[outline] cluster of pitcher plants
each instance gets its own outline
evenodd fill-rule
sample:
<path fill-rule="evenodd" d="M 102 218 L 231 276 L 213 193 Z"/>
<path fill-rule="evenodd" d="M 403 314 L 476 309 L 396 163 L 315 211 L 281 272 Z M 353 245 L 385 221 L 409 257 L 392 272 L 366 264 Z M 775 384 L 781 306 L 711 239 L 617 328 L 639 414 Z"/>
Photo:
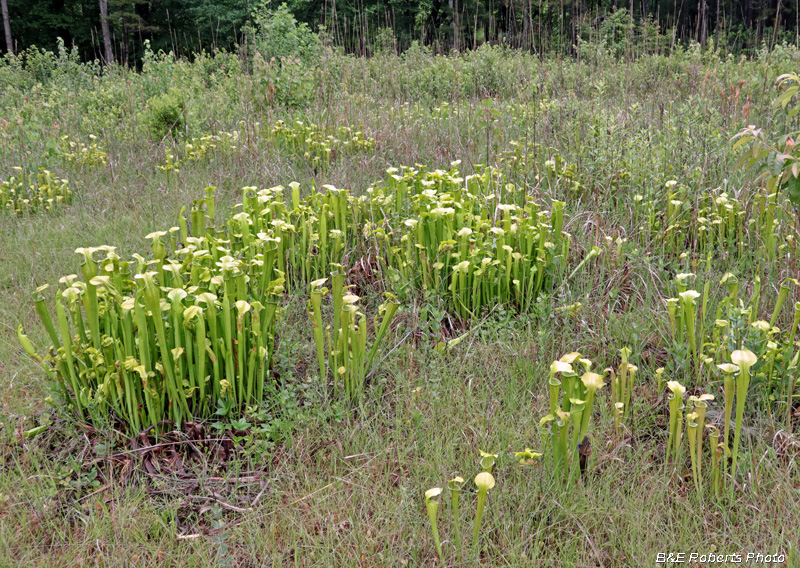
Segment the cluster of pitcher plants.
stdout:
<path fill-rule="evenodd" d="M 500 303 L 511 305 L 522 311 L 529 310 L 541 292 L 549 289 L 555 279 L 563 274 L 569 254 L 570 236 L 564 232 L 564 202 L 553 201 L 549 211 L 521 189 L 507 182 L 498 170 L 486 167 L 462 179 L 455 167 L 450 171 L 423 172 L 415 169 L 391 170 L 384 182 L 368 190 L 365 232 L 374 242 L 385 262 L 388 279 L 395 284 L 398 294 L 407 289 L 435 290 L 449 299 L 453 310 L 461 319 L 472 319 L 488 306 Z"/>
<path fill-rule="evenodd" d="M 116 419 L 136 431 L 169 421 L 174 425 L 215 414 L 236 414 L 248 404 L 259 403 L 268 389 L 280 303 L 287 289 L 310 290 L 309 312 L 314 330 L 321 382 L 327 387 L 329 377 L 351 400 L 358 400 L 380 344 L 400 303 L 394 294 L 405 298 L 416 289 L 439 290 L 459 316 L 468 319 L 500 301 L 527 308 L 564 266 L 570 238 L 562 232 L 563 203 L 555 202 L 550 213 L 511 185 L 490 167 L 463 179 L 457 171 L 393 170 L 363 198 L 330 186 L 301 199 L 299 184 L 266 189 L 244 188 L 241 201 L 218 227 L 213 187 L 187 211 L 182 208 L 177 227 L 149 234 L 152 255 L 123 260 L 112 246 L 79 249 L 82 276 L 64 276 L 55 296 L 55 321 L 51 315 L 44 287 L 36 291 L 36 308 L 52 342 L 42 356 L 20 330 L 19 337 L 28 352 L 55 378 L 66 403 L 79 417 L 99 425 Z M 371 347 L 367 348 L 368 323 L 345 283 L 345 267 L 355 259 L 375 258 L 376 282 L 387 290 L 387 301 L 381 306 Z M 334 310 L 333 325 L 323 328 L 321 304 L 329 276 Z"/>
<path fill-rule="evenodd" d="M 677 297 L 666 299 L 676 366 L 686 376 L 692 376 L 695 388 L 704 387 L 719 379 L 719 365 L 730 363 L 732 354 L 738 350 L 746 349 L 755 355 L 758 362 L 752 370 L 752 376 L 757 387 L 758 403 L 790 431 L 794 403 L 798 398 L 800 350 L 796 344 L 797 331 L 800 324 L 800 301 L 792 305 L 787 302 L 792 287 L 799 285 L 795 279 L 787 279 L 781 283 L 775 296 L 769 321 L 758 319 L 757 315 L 762 302 L 761 279 L 757 268 L 749 299 L 740 298 L 739 278 L 727 272 L 713 291 L 711 280 L 704 281 L 701 292 L 688 287 L 696 278 L 695 274 L 683 273 L 676 276 Z"/>
<path fill-rule="evenodd" d="M 678 274 L 675 279 L 677 297 L 666 300 L 675 359 L 674 371 L 693 384 L 694 394 L 684 400 L 688 388 L 677 381 L 667 381 L 670 416 L 669 437 L 666 454 L 667 462 L 680 469 L 682 465 L 682 439 L 686 439 L 689 447 L 692 475 L 698 494 L 703 495 L 704 434 L 708 441 L 711 469 L 707 482 L 713 494 L 720 495 L 726 483 L 732 492 L 735 485 L 746 407 L 758 406 L 777 424 L 791 432 L 793 413 L 798 398 L 800 352 L 796 340 L 800 316 L 800 302 L 785 310 L 792 286 L 797 286 L 798 282 L 790 278 L 781 283 L 775 296 L 769 321 L 758 319 L 762 298 L 760 272 L 757 268 L 749 298 L 742 299 L 739 279 L 729 272 L 712 288 L 713 282 L 706 280 L 702 285 L 702 293 L 689 287 L 698 278 L 692 273 Z M 722 403 L 721 419 L 714 424 L 706 424 L 706 409 L 711 402 Z M 664 369 L 658 369 L 659 385 L 667 378 Z"/>
<path fill-rule="evenodd" d="M 489 491 L 495 487 L 496 483 L 492 471 L 498 455 L 481 451 L 481 457 L 480 462 L 481 472 L 476 475 L 473 482 L 477 491 L 476 511 L 474 518 L 470 553 L 476 558 L 479 552 L 481 526 Z M 465 480 L 459 475 L 446 482 L 450 497 L 453 536 L 448 541 L 448 550 L 452 549 L 459 558 L 463 553 L 463 544 L 461 528 L 461 495 Z M 443 565 L 446 565 L 443 543 L 439 531 L 438 515 L 439 503 L 438 499 L 443 493 L 443 489 L 439 487 L 433 487 L 425 492 L 424 500 L 437 553 Z"/>
<path fill-rule="evenodd" d="M 309 166 L 319 172 L 326 170 L 335 159 L 338 154 L 360 154 L 367 153 L 374 149 L 376 142 L 373 138 L 365 134 L 363 127 L 356 129 L 346 126 L 341 126 L 332 134 L 327 133 L 324 128 L 311 122 L 297 120 L 287 123 L 279 119 L 266 133 L 267 137 L 285 149 L 304 159 Z"/>
<path fill-rule="evenodd" d="M 60 157 L 67 163 L 80 168 L 98 168 L 108 166 L 108 156 L 103 142 L 98 142 L 98 137 L 93 134 L 89 134 L 89 143 L 73 140 L 67 135 L 61 136 L 60 141 Z"/>
<path fill-rule="evenodd" d="M 43 169 L 35 173 L 29 172 L 20 167 L 14 167 L 15 173 L 4 180 L 0 184 L 0 212 L 7 211 L 21 216 L 41 211 L 53 211 L 64 205 L 70 204 L 72 200 L 72 192 L 67 179 L 59 178 L 51 172 Z"/>
<path fill-rule="evenodd" d="M 192 138 L 184 143 L 183 150 L 183 157 L 176 156 L 170 147 L 165 148 L 165 163 L 156 166 L 157 169 L 167 173 L 179 173 L 183 162 L 201 162 L 215 156 L 229 155 L 237 149 L 240 141 L 240 134 L 236 131 L 230 132 L 222 131 L 216 134 L 208 134 Z"/>
<path fill-rule="evenodd" d="M 345 275 L 342 265 L 335 265 L 331 277 L 332 284 L 333 326 L 325 328 L 323 337 L 322 299 L 329 291 L 324 286 L 328 279 L 322 279 L 312 282 L 308 307 L 308 312 L 313 327 L 320 378 L 324 382 L 327 376 L 326 363 L 334 377 L 334 388 L 341 386 L 349 399 L 353 401 L 359 401 L 362 395 L 367 371 L 371 369 L 379 345 L 386 335 L 392 320 L 400 305 L 391 293 L 386 293 L 387 301 L 379 306 L 380 318 L 374 319 L 375 333 L 371 347 L 367 351 L 367 318 L 358 308 L 359 297 L 348 292 L 349 287 L 344 285 Z M 327 344 L 327 358 L 324 352 Z"/>
<path fill-rule="evenodd" d="M 55 323 L 50 317 L 44 285 L 35 292 L 35 306 L 52 343 L 41 357 L 21 329 L 17 332 L 24 347 L 55 378 L 65 402 L 79 418 L 100 426 L 116 420 L 136 432 L 146 428 L 160 428 L 166 421 L 177 427 L 193 418 L 225 413 L 262 400 L 273 354 L 276 317 L 284 283 L 273 256 L 263 255 L 249 259 L 232 256 L 228 239 L 194 225 L 190 234 L 184 219 L 179 227 L 150 234 L 152 259 L 134 255 L 135 262 L 122 259 L 111 246 L 80 249 L 82 280 L 76 274 L 62 278 L 55 296 Z M 193 212 L 214 217 L 214 197 L 209 197 Z"/>
<path fill-rule="evenodd" d="M 329 185 L 301 200 L 299 184 L 291 183 L 287 197 L 283 187 L 258 190 L 246 187 L 240 215 L 248 219 L 251 233 L 267 232 L 274 240 L 280 269 L 286 273 L 288 287 L 302 286 L 329 275 L 332 263 L 346 265 L 350 260 L 369 259 L 384 287 L 403 299 L 416 290 L 436 291 L 462 319 L 473 319 L 488 306 L 503 302 L 524 310 L 529 309 L 541 292 L 548 290 L 563 271 L 569 251 L 569 235 L 563 232 L 564 203 L 553 201 L 550 211 L 508 182 L 495 168 L 483 168 L 477 173 L 462 178 L 455 166 L 450 171 L 390 168 L 385 178 L 360 197 Z"/>
<path fill-rule="evenodd" d="M 581 475 L 586 467 L 589 429 L 597 391 L 605 385 L 604 378 L 610 370 L 601 375 L 590 370 L 594 363 L 577 352 L 571 352 L 551 364 L 548 380 L 549 398 L 549 413 L 540 420 L 541 433 L 546 464 L 554 479 L 564 483 Z M 617 379 L 613 379 L 611 384 L 616 392 L 619 387 Z"/>
<path fill-rule="evenodd" d="M 677 381 L 667 381 L 669 408 L 669 435 L 665 456 L 666 467 L 681 470 L 684 462 L 682 439 L 686 439 L 689 450 L 693 483 L 699 497 L 704 495 L 704 487 L 708 487 L 713 495 L 720 496 L 726 483 L 732 494 L 734 490 L 744 421 L 744 414 L 751 377 L 751 370 L 758 362 L 757 356 L 748 349 L 736 349 L 730 355 L 730 361 L 718 364 L 717 369 L 723 377 L 723 411 L 721 428 L 714 424 L 706 424 L 706 415 L 708 407 L 716 398 L 711 394 L 690 395 L 685 401 L 686 388 Z M 704 433 L 708 442 L 708 454 L 711 460 L 711 472 L 706 483 L 703 474 L 703 465 L 705 458 Z M 734 432 L 732 439 L 730 433 L 735 404 Z M 730 475 L 726 470 L 730 462 Z"/>
<path fill-rule="evenodd" d="M 727 254 L 738 258 L 744 256 L 744 252 L 755 247 L 764 251 L 765 259 L 771 261 L 790 252 L 794 253 L 797 249 L 796 239 L 784 227 L 793 223 L 791 208 L 786 198 L 775 192 L 769 192 L 763 189 L 745 198 L 737 196 L 734 191 L 717 188 L 698 191 L 671 179 L 665 183 L 664 190 L 655 195 L 635 195 L 633 209 L 634 221 L 641 230 L 658 241 L 662 254 L 679 256 L 690 250 L 703 257 L 712 254 Z"/>

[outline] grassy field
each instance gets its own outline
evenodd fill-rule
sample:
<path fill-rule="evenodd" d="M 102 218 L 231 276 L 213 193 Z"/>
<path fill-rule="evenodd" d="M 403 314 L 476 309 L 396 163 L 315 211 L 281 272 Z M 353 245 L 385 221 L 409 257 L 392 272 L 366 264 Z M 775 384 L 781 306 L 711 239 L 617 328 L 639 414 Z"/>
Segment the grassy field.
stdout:
<path fill-rule="evenodd" d="M 795 337 L 785 338 L 796 323 L 798 214 L 782 190 L 772 198 L 754 169 L 736 168 L 732 137 L 752 123 L 774 138 L 791 131 L 796 120 L 771 102 L 780 94 L 775 78 L 798 67 L 798 51 L 784 46 L 748 59 L 696 47 L 626 60 L 586 48 L 579 60 L 546 59 L 487 45 L 474 52 L 441 58 L 419 50 L 367 59 L 330 54 L 316 66 L 246 62 L 225 53 L 191 62 L 153 55 L 140 73 L 119 69 L 103 72 L 61 55 L 30 64 L 0 64 L 0 180 L 45 168 L 68 182 L 72 202 L 23 212 L 0 211 L 0 388 L 3 460 L 0 481 L 0 566 L 655 566 L 658 553 L 781 554 L 784 566 L 799 567 L 800 485 L 800 402 Z M 307 311 L 309 283 L 297 281 L 281 296 L 272 369 L 261 405 L 142 435 L 113 423 L 104 428 L 66 409 L 46 372 L 22 349 L 16 333 L 20 324 L 40 354 L 51 344 L 30 294 L 44 283 L 50 306 L 62 275 L 82 274 L 76 248 L 112 244 L 121 257 L 154 256 L 146 234 L 178 226 L 179 213 L 215 186 L 218 225 L 222 227 L 246 188 L 298 184 L 303 198 L 331 185 L 369 199 L 369 188 L 392 187 L 388 168 L 415 165 L 463 179 L 490 164 L 506 177 L 496 190 L 549 212 L 555 202 L 564 202 L 563 233 L 569 249 L 549 249 L 546 285 L 530 303 L 490 301 L 466 315 L 444 286 L 407 286 L 357 403 L 333 392 L 334 370 L 321 382 L 313 329 Z M 689 395 L 713 394 L 704 421 L 724 429 L 724 376 L 716 367 L 743 347 L 761 349 L 747 398 L 736 475 L 714 494 L 711 451 L 705 454 L 700 487 L 695 487 L 687 434 L 676 461 L 669 452 L 671 416 L 666 380 L 679 381 Z M 586 471 L 561 480 L 552 459 L 549 422 L 551 363 L 573 351 L 594 362 L 593 370 L 621 369 L 623 347 L 637 370 L 620 420 L 610 372 L 593 405 Z M 346 275 L 371 318 L 392 283 L 379 251 L 359 242 L 343 252 Z M 688 287 L 701 293 L 694 342 L 670 319 L 669 302 L 682 288 L 675 275 L 688 273 Z M 481 450 L 497 456 L 477 547 L 472 535 Z M 438 556 L 423 498 L 426 489 L 444 487 L 438 514 L 445 563 Z M 447 481 L 462 475 L 460 524 L 464 545 L 457 551 Z M 524 464 L 513 454 L 528 448 L 546 455 Z M 783 308 L 772 314 L 784 283 L 788 290 Z M 752 323 L 764 320 L 781 330 L 760 332 Z M 738 279 L 738 296 L 730 293 L 731 273 Z M 325 297 L 325 322 L 333 310 Z"/>

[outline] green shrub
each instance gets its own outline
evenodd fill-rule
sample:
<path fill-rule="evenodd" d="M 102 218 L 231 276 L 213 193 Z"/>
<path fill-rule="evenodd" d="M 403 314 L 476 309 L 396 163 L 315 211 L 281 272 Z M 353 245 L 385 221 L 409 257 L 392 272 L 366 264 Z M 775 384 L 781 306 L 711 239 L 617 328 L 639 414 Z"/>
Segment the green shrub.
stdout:
<path fill-rule="evenodd" d="M 253 84 L 255 91 L 252 96 L 263 107 L 284 106 L 290 108 L 301 108 L 313 102 L 317 88 L 315 69 L 308 67 L 300 58 L 288 57 L 282 57 L 279 61 L 274 58 L 266 60 L 257 52 L 254 57 L 253 68 Z"/>
<path fill-rule="evenodd" d="M 267 0 L 261 0 L 253 11 L 252 16 L 254 27 L 250 30 L 256 49 L 266 61 L 270 61 L 274 58 L 277 62 L 282 58 L 299 58 L 305 63 L 313 63 L 322 55 L 322 43 L 318 35 L 313 32 L 306 23 L 298 23 L 294 16 L 285 3 L 280 5 L 277 9 L 270 8 Z"/>
<path fill-rule="evenodd" d="M 186 107 L 182 96 L 177 89 L 172 89 L 166 93 L 152 97 L 147 103 L 145 113 L 145 122 L 150 134 L 155 140 L 160 141 L 169 136 L 176 138 L 186 127 L 185 117 L 186 113 Z"/>

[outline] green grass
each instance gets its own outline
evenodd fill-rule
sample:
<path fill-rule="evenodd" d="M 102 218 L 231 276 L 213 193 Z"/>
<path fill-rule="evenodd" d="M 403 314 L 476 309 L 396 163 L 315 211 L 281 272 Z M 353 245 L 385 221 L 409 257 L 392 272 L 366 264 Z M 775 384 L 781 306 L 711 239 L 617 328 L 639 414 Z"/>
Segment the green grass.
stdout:
<path fill-rule="evenodd" d="M 791 60 L 745 61 L 687 53 L 631 61 L 544 61 L 514 52 L 486 50 L 454 58 L 329 57 L 318 72 L 319 90 L 306 107 L 289 109 L 265 104 L 254 76 L 235 72 L 214 77 L 182 60 L 141 75 L 120 71 L 87 84 L 74 77 L 57 77 L 36 91 L 1 75 L 7 125 L 0 133 L 0 180 L 16 166 L 49 168 L 70 180 L 74 203 L 56 212 L 19 217 L 0 215 L 0 453 L 0 566 L 439 566 L 423 501 L 424 490 L 464 476 L 461 531 L 469 551 L 480 450 L 500 454 L 482 525 L 482 566 L 652 566 L 658 552 L 788 553 L 800 521 L 799 439 L 775 437 L 782 424 L 754 405 L 746 415 L 735 500 L 697 499 L 688 459 L 673 479 L 663 472 L 669 420 L 667 399 L 656 390 L 655 368 L 669 366 L 672 378 L 691 388 L 695 378 L 674 365 L 665 299 L 675 295 L 674 274 L 691 271 L 716 284 L 727 271 L 736 273 L 748 298 L 757 264 L 763 281 L 760 317 L 769 320 L 780 279 L 799 273 L 791 247 L 767 263 L 757 234 L 743 251 L 715 251 L 709 266 L 685 239 L 668 246 L 658 232 L 640 232 L 632 196 L 663 200 L 664 183 L 672 178 L 688 187 L 687 196 L 725 186 L 751 206 L 757 188 L 750 173 L 732 170 L 729 138 L 749 122 L 778 130 L 783 117 L 770 111 L 771 81 L 794 64 Z M 452 161 L 497 164 L 533 197 L 566 202 L 564 230 L 572 235 L 568 275 L 595 245 L 604 251 L 520 316 L 499 305 L 468 328 L 438 298 L 416 294 L 401 308 L 375 360 L 381 364 L 368 381 L 362 406 L 353 407 L 325 396 L 319 386 L 315 343 L 301 291 L 286 297 L 274 363 L 282 378 L 269 402 L 246 417 L 252 427 L 226 461 L 209 448 L 193 458 L 183 434 L 176 435 L 185 477 L 167 446 L 148 456 L 164 469 L 149 471 L 129 440 L 72 423 L 65 413 L 50 417 L 48 380 L 16 342 L 19 323 L 37 346 L 48 344 L 29 295 L 37 286 L 80 271 L 75 248 L 110 244 L 123 256 L 150 251 L 144 235 L 176 225 L 177 213 L 211 185 L 217 186 L 220 218 L 241 198 L 241 187 L 301 184 L 304 194 L 327 183 L 361 194 L 391 166 L 420 164 L 448 170 Z M 538 420 L 547 413 L 549 363 L 574 350 L 595 362 L 595 371 L 618 366 L 623 345 L 639 368 L 623 435 L 615 435 L 609 384 L 596 394 L 588 477 L 567 490 L 553 482 L 543 463 L 520 467 L 512 452 L 542 446 Z M 148 138 L 146 100 L 171 85 L 185 92 L 190 136 L 239 130 L 242 138 L 236 152 L 180 165 L 180 174 L 159 172 L 168 146 L 183 159 L 183 144 Z M 255 121 L 265 126 L 299 117 L 334 134 L 339 126 L 360 128 L 377 143 L 370 152 L 337 155 L 320 173 L 305 157 L 256 132 Z M 78 167 L 54 156 L 47 142 L 64 133 L 85 143 L 95 133 L 108 154 L 108 167 Z M 349 274 L 370 314 L 381 300 L 375 274 L 362 266 Z M 446 558 L 455 566 L 479 564 L 453 554 L 449 498 L 443 494 L 438 523 Z M 503 157 L 519 139 L 534 150 L 523 167 Z M 545 162 L 557 154 L 574 167 L 570 176 L 549 174 Z M 722 398 L 716 383 L 706 386 L 719 396 L 708 410 L 706 422 L 721 425 Z M 789 211 L 778 235 L 799 238 L 796 217 Z M 53 424 L 37 438 L 23 438 L 21 433 L 49 419 Z M 489 94 L 499 114 L 487 125 L 482 100 Z M 469 331 L 461 343 L 440 354 L 434 346 Z M 742 93 L 735 103 L 719 95 L 742 81 Z M 67 96 L 72 81 L 81 85 L 81 97 Z M 792 316 L 786 308 L 777 325 L 785 329 Z M 714 302 L 727 292 L 713 285 Z M 326 299 L 323 320 L 332 319 Z M 218 435 L 212 420 L 205 433 Z M 799 299 L 793 287 L 787 305 Z"/>
<path fill-rule="evenodd" d="M 547 377 L 544 373 L 521 374 L 516 367 L 531 360 L 532 331 L 524 330 L 470 344 L 465 354 L 441 360 L 407 349 L 392 359 L 388 372 L 373 386 L 374 402 L 344 420 L 302 425 L 268 457 L 259 455 L 231 463 L 227 475 L 237 477 L 237 470 L 264 470 L 265 494 L 251 513 L 224 512 L 229 554 L 241 567 L 293 563 L 304 566 L 378 566 L 433 565 L 435 554 L 421 497 L 425 488 L 442 484 L 456 473 L 470 474 L 479 470 L 477 448 L 495 451 L 502 456 L 494 472 L 499 485 L 491 492 L 484 522 L 485 564 L 519 566 L 536 564 L 629 566 L 652 562 L 657 552 L 669 550 L 736 552 L 743 550 L 787 550 L 798 520 L 796 476 L 780 467 L 755 466 L 771 441 L 755 433 L 746 459 L 753 475 L 751 487 L 732 504 L 699 503 L 694 495 L 690 475 L 676 484 L 664 477 L 658 449 L 663 449 L 664 419 L 651 388 L 637 390 L 640 431 L 632 439 L 612 440 L 613 424 L 607 406 L 602 408 L 591 464 L 600 471 L 570 490 L 568 500 L 560 485 L 552 486 L 541 465 L 520 468 L 509 452 L 538 442 L 538 417 L 546 411 L 546 397 L 529 394 Z M 213 483 L 208 472 L 197 476 L 202 488 L 174 479 L 139 474 L 129 487 L 117 483 L 78 504 L 51 488 L 57 471 L 40 447 L 9 456 L 2 487 L 4 556 L 27 565 L 70 566 L 98 561 L 100 565 L 121 566 L 181 563 L 205 565 L 216 558 L 218 546 L 210 536 L 184 541 L 177 535 L 197 534 L 210 527 L 210 512 L 197 518 L 186 510 L 187 495 L 221 492 L 229 503 L 246 509 L 262 488 L 259 484 Z M 462 497 L 462 527 L 469 527 L 476 494 L 468 482 Z M 442 509 L 439 520 L 443 539 L 453 538 L 448 516 Z M 81 439 L 71 453 L 81 452 L 86 444 Z M 553 355 L 543 349 L 536 358 Z M 55 463 L 67 458 L 62 451 Z"/>

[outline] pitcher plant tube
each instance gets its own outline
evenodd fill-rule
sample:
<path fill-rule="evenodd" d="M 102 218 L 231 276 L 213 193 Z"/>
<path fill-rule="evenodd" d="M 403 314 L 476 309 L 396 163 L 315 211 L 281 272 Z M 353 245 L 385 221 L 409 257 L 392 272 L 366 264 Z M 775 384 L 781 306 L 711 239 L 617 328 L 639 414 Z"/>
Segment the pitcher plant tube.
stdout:
<path fill-rule="evenodd" d="M 442 493 L 442 489 L 439 487 L 435 487 L 425 491 L 425 503 L 431 525 L 432 533 L 438 556 L 444 566 L 445 562 L 438 530 L 438 510 L 439 504 L 436 498 Z"/>
<path fill-rule="evenodd" d="M 483 471 L 475 477 L 474 482 L 478 490 L 477 505 L 474 523 L 473 538 L 473 555 L 477 555 L 479 548 L 479 537 L 481 524 L 484 512 L 485 505 L 488 493 L 495 485 L 495 480 L 491 473 Z"/>
<path fill-rule="evenodd" d="M 748 349 L 742 349 L 731 352 L 731 361 L 741 369 L 736 381 L 736 419 L 732 455 L 731 478 L 731 492 L 733 488 L 735 476 L 737 469 L 742 428 L 744 417 L 745 402 L 748 392 L 750 381 L 750 368 L 756 364 L 758 360 L 755 354 Z"/>

